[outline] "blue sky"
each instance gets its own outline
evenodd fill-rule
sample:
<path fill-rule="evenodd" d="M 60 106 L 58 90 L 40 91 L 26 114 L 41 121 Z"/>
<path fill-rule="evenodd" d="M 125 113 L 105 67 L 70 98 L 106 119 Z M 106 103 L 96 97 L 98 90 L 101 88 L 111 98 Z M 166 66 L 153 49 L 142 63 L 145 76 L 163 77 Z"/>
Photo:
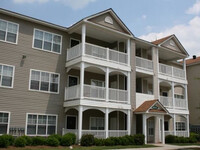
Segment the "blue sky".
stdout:
<path fill-rule="evenodd" d="M 137 37 L 150 41 L 152 41 L 170 34 L 175 34 L 189 53 L 191 55 L 195 54 L 200 55 L 200 0 L 0 0 L 0 7 L 6 9 L 20 13 L 50 22 L 67 27 L 78 21 L 82 18 L 106 9 L 111 8 L 115 11 L 122 20 L 133 33 Z"/>

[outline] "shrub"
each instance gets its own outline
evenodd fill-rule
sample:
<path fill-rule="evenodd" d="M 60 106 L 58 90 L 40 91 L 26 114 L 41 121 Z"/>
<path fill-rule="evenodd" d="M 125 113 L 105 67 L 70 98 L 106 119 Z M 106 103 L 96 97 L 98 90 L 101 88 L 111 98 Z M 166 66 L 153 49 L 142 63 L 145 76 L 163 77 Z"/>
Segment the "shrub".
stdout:
<path fill-rule="evenodd" d="M 130 145 L 129 141 L 128 136 L 122 136 L 124 137 L 119 137 L 120 143 L 119 144 L 115 144 L 118 145 L 120 144 L 121 145 Z"/>
<path fill-rule="evenodd" d="M 83 135 L 81 138 L 81 146 L 90 146 L 94 145 L 94 136 L 90 134 L 85 134 L 87 135 Z"/>
<path fill-rule="evenodd" d="M 175 143 L 176 141 L 176 136 L 171 135 L 167 135 L 165 138 L 165 143 Z"/>
<path fill-rule="evenodd" d="M 9 146 L 9 142 L 5 136 L 0 136 L 0 148 L 7 148 Z"/>
<path fill-rule="evenodd" d="M 32 138 L 28 136 L 20 136 L 25 139 L 26 143 L 26 146 L 28 146 L 32 145 Z"/>
<path fill-rule="evenodd" d="M 144 138 L 145 138 L 143 134 L 137 134 L 133 136 L 135 145 L 144 145 Z"/>
<path fill-rule="evenodd" d="M 76 135 L 72 133 L 68 133 L 64 135 L 61 140 L 61 145 L 64 146 L 69 146 L 75 144 L 76 140 Z"/>
<path fill-rule="evenodd" d="M 16 138 L 15 142 L 15 146 L 18 147 L 25 147 L 26 146 L 26 142 L 25 138 L 21 137 L 17 137 L 19 138 Z"/>
<path fill-rule="evenodd" d="M 105 144 L 105 140 L 103 139 L 94 138 L 94 145 L 99 146 L 104 146 Z"/>
<path fill-rule="evenodd" d="M 127 138 L 128 142 L 128 145 L 135 145 L 135 143 L 134 136 L 130 135 L 126 135 L 125 138 Z"/>
<path fill-rule="evenodd" d="M 108 146 L 114 146 L 115 144 L 115 140 L 114 142 L 113 137 L 111 137 L 106 139 L 105 140 L 105 145 Z"/>
<path fill-rule="evenodd" d="M 194 138 L 198 141 L 200 142 L 200 134 L 192 133 L 190 133 L 190 137 L 193 138 Z"/>
<path fill-rule="evenodd" d="M 54 137 L 48 137 L 46 143 L 48 146 L 53 146 L 55 147 L 59 146 L 60 143 L 58 139 Z"/>
<path fill-rule="evenodd" d="M 58 134 L 53 134 L 48 137 L 54 137 L 55 138 L 60 142 L 61 142 L 62 136 Z"/>
<path fill-rule="evenodd" d="M 46 139 L 42 137 L 33 137 L 32 140 L 32 144 L 33 146 L 44 145 L 46 144 Z"/>
<path fill-rule="evenodd" d="M 10 135 L 4 134 L 6 135 L 2 135 L 3 137 L 7 139 L 8 143 L 8 146 L 14 145 L 15 138 L 11 135 Z"/>

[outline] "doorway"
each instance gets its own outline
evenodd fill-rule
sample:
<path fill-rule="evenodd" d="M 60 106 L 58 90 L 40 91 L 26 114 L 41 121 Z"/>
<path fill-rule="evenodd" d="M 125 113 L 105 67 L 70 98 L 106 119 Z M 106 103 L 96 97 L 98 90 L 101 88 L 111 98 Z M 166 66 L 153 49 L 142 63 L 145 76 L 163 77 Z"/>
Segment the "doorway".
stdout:
<path fill-rule="evenodd" d="M 66 118 L 66 129 L 73 129 L 71 130 L 76 129 L 77 129 L 77 116 L 73 116 L 69 115 L 71 116 L 67 115 Z"/>
<path fill-rule="evenodd" d="M 147 119 L 147 142 L 150 143 L 154 143 L 155 142 L 154 138 L 155 140 L 155 121 L 154 117 L 149 117 L 151 118 Z"/>

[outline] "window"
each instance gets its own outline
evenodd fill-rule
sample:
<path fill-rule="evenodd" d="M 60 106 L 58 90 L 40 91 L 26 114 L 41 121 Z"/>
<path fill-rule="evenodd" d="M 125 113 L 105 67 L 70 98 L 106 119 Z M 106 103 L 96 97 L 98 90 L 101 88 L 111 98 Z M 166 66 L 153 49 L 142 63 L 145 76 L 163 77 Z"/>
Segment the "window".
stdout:
<path fill-rule="evenodd" d="M 97 86 L 104 87 L 105 83 L 104 81 L 96 80 L 95 79 L 91 79 L 91 85 Z"/>
<path fill-rule="evenodd" d="M 7 21 L 0 19 L 0 41 L 6 41 L 4 42 L 15 43 L 16 45 L 17 41 L 18 33 L 19 26 L 18 24 Z"/>
<path fill-rule="evenodd" d="M 168 121 L 164 121 L 164 131 L 169 131 L 169 122 Z"/>
<path fill-rule="evenodd" d="M 14 71 L 14 66 L 0 64 L 0 87 L 11 87 L 12 89 L 13 85 Z"/>
<path fill-rule="evenodd" d="M 42 135 L 47 135 L 45 136 L 49 135 L 58 133 L 57 132 L 56 129 L 57 131 L 57 115 L 38 114 L 27 114 L 27 127 L 26 127 L 27 129 L 26 134 L 29 135 L 38 135 L 36 136 Z"/>
<path fill-rule="evenodd" d="M 71 38 L 70 41 L 70 47 L 73 47 L 79 44 L 80 42 L 80 40 L 74 39 Z"/>
<path fill-rule="evenodd" d="M 55 53 L 59 53 L 59 54 L 61 53 L 62 37 L 61 35 L 56 35 L 58 34 L 50 33 L 45 31 L 37 30 L 39 29 L 34 29 L 34 40 L 33 47 L 39 49 L 46 51 L 52 52 Z"/>
<path fill-rule="evenodd" d="M 78 85 L 79 80 L 78 76 L 73 76 L 69 75 L 68 78 L 68 87 L 69 87 L 73 86 Z"/>
<path fill-rule="evenodd" d="M 185 122 L 176 122 L 176 131 L 185 131 L 186 129 Z"/>
<path fill-rule="evenodd" d="M 90 117 L 90 129 L 93 130 L 104 130 L 104 118 L 100 117 Z"/>
<path fill-rule="evenodd" d="M 9 121 L 10 113 L 8 112 L 0 112 L 0 135 L 3 134 L 8 134 L 9 128 Z"/>
<path fill-rule="evenodd" d="M 180 94 L 174 94 L 174 97 L 178 99 L 184 99 L 184 96 Z"/>
<path fill-rule="evenodd" d="M 31 77 L 30 78 L 30 89 L 33 90 L 41 91 L 45 92 L 54 93 L 59 93 L 59 85 L 60 75 L 55 73 L 46 72 L 37 70 L 30 70 Z"/>

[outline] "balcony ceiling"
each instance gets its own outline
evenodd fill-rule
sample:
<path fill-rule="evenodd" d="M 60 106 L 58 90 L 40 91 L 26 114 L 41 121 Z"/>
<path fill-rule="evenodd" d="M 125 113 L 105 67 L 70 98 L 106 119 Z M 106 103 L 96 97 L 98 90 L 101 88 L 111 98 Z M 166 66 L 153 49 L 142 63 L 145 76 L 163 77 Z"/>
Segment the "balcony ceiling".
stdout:
<path fill-rule="evenodd" d="M 179 60 L 184 58 L 186 57 L 181 54 L 171 51 L 169 51 L 165 49 L 159 49 L 159 58 L 163 60 L 170 61 Z"/>

